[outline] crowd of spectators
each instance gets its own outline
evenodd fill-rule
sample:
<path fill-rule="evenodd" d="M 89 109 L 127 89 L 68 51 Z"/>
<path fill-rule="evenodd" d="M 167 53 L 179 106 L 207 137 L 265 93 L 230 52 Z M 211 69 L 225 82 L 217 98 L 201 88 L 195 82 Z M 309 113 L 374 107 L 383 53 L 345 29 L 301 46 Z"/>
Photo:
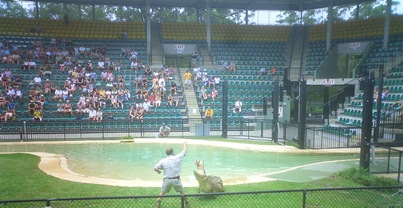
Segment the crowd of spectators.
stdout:
<path fill-rule="evenodd" d="M 168 87 L 165 83 L 176 73 L 176 69 L 172 67 L 162 69 L 155 73 L 149 66 L 144 66 L 136 51 L 129 47 L 123 47 L 119 58 L 131 60 L 131 68 L 136 76 L 135 80 L 126 81 L 124 77 L 116 75 L 122 67 L 119 60 L 113 60 L 109 57 L 107 48 L 99 46 L 90 47 L 83 45 L 75 45 L 70 38 L 59 39 L 51 38 L 48 42 L 34 41 L 31 46 L 22 49 L 16 45 L 12 45 L 6 40 L 2 40 L 0 46 L 0 55 L 2 64 L 0 95 L 0 119 L 4 122 L 17 119 L 16 115 L 26 115 L 36 121 L 42 121 L 43 117 L 52 113 L 69 116 L 78 120 L 85 119 L 100 122 L 104 118 L 110 118 L 114 116 L 104 114 L 105 109 L 122 109 L 121 113 L 129 111 L 129 117 L 133 119 L 133 111 L 143 111 L 143 115 L 150 111 L 152 107 L 159 108 L 163 102 L 172 107 L 179 106 L 179 98 L 176 83 L 172 81 Z M 135 101 L 137 105 L 132 105 L 129 110 L 125 106 L 128 100 Z M 54 74 L 62 74 L 67 80 L 55 79 Z M 57 103 L 56 107 L 46 107 L 51 100 Z M 29 79 L 25 80 L 20 74 L 33 74 Z M 136 87 L 129 86 L 131 81 L 133 81 Z M 24 92 L 20 88 L 29 89 Z M 132 98 L 131 92 L 136 93 Z"/>

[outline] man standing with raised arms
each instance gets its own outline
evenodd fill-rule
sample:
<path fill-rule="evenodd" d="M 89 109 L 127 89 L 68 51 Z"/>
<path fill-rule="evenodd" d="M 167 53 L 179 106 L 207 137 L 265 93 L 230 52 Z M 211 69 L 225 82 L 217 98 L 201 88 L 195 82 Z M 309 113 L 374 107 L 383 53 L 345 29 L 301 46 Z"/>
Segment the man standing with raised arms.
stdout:
<path fill-rule="evenodd" d="M 160 196 L 157 201 L 157 208 L 160 208 L 162 197 L 165 193 L 168 193 L 173 187 L 176 192 L 180 192 L 183 195 L 187 194 L 183 190 L 183 186 L 180 179 L 181 167 L 181 163 L 187 151 L 187 144 L 186 140 L 183 144 L 183 148 L 181 152 L 177 155 L 175 155 L 172 147 L 166 148 L 166 153 L 167 157 L 160 160 L 158 164 L 154 166 L 154 170 L 159 174 L 161 173 L 161 170 L 164 170 L 164 176 L 163 183 L 161 189 Z M 183 199 L 185 200 L 186 208 L 189 208 L 189 203 L 186 197 Z"/>

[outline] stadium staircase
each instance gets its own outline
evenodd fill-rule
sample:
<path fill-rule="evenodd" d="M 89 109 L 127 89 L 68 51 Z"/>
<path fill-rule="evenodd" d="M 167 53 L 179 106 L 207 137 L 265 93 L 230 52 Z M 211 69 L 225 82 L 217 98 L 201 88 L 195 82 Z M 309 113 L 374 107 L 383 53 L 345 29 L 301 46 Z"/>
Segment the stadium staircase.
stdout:
<path fill-rule="evenodd" d="M 151 64 L 152 66 L 162 68 L 163 64 L 164 66 L 163 60 L 161 36 L 160 27 L 158 23 L 152 23 L 151 26 L 151 58 L 152 62 Z"/>
<path fill-rule="evenodd" d="M 290 81 L 297 81 L 300 79 L 301 75 L 302 61 L 304 49 L 304 43 L 306 31 L 303 26 L 294 26 L 293 28 L 286 47 L 290 47 L 291 56 L 290 65 L 289 70 L 290 68 Z"/>

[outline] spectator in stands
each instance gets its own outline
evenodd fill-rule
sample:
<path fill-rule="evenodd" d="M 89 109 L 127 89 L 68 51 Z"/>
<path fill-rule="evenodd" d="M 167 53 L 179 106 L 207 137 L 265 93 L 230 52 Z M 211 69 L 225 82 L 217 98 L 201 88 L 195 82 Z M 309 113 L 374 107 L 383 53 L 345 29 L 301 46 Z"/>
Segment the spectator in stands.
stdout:
<path fill-rule="evenodd" d="M 42 122 L 43 116 L 42 111 L 40 109 L 36 108 L 33 114 L 34 115 L 32 120 L 34 121 L 38 121 Z"/>
<path fill-rule="evenodd" d="M 0 107 L 4 107 L 6 103 L 6 100 L 4 96 L 0 90 Z"/>
<path fill-rule="evenodd" d="M 70 115 L 68 116 L 71 116 L 73 112 L 72 107 L 72 105 L 71 105 L 69 100 L 66 100 L 66 104 L 65 102 L 64 107 L 63 114 L 67 114 L 66 113 Z"/>
<path fill-rule="evenodd" d="M 97 111 L 91 106 L 89 110 L 88 120 L 91 121 L 95 121 L 96 119 L 96 117 Z"/>
<path fill-rule="evenodd" d="M 227 61 L 222 61 L 222 64 L 223 70 L 227 70 L 229 67 L 229 65 Z"/>
<path fill-rule="evenodd" d="M 42 79 L 38 76 L 40 75 L 36 75 L 32 81 L 31 82 L 32 85 L 37 86 L 42 86 Z"/>
<path fill-rule="evenodd" d="M 216 88 L 213 88 L 213 89 L 210 96 L 211 96 L 212 100 L 214 101 L 217 96 L 218 98 L 218 92 Z"/>
<path fill-rule="evenodd" d="M 274 76 L 276 73 L 276 68 L 273 66 L 272 66 L 270 71 L 268 73 L 269 76 Z"/>
<path fill-rule="evenodd" d="M 156 94 L 155 99 L 155 106 L 153 107 L 160 107 L 161 105 L 161 101 L 162 103 L 161 99 L 161 95 L 160 94 Z"/>
<path fill-rule="evenodd" d="M 228 66 L 228 70 L 234 72 L 236 69 L 235 62 L 230 62 L 232 63 Z"/>
<path fill-rule="evenodd" d="M 35 70 L 36 70 L 36 63 L 33 59 L 29 61 L 28 66 L 29 64 L 28 70 L 32 69 L 31 68 Z"/>
<path fill-rule="evenodd" d="M 1 78 L 1 83 L 2 87 L 7 87 L 9 84 L 9 78 L 4 74 L 6 73 L 2 73 L 1 76 L 0 80 Z"/>
<path fill-rule="evenodd" d="M 19 86 L 16 86 L 15 94 L 16 92 L 15 97 L 15 99 L 22 99 L 23 98 L 23 94 L 22 91 Z"/>
<path fill-rule="evenodd" d="M 101 122 L 103 119 L 103 110 L 102 112 L 101 108 L 98 108 L 97 112 L 96 113 L 96 119 L 94 119 L 98 122 Z"/>
<path fill-rule="evenodd" d="M 125 83 L 125 80 L 123 76 L 120 76 L 118 80 L 118 86 L 119 88 L 123 88 Z"/>
<path fill-rule="evenodd" d="M 150 66 L 148 65 L 145 66 L 145 70 L 144 74 L 147 75 L 152 75 L 152 70 Z"/>
<path fill-rule="evenodd" d="M 142 121 L 144 114 L 144 110 L 142 106 L 140 104 L 140 106 L 136 108 L 136 114 L 135 119 L 137 120 Z"/>
<path fill-rule="evenodd" d="M 168 107 L 172 107 L 174 104 L 174 102 L 172 94 L 169 94 L 168 99 L 167 97 L 167 101 Z"/>
<path fill-rule="evenodd" d="M 22 71 L 27 70 L 29 69 L 29 62 L 27 58 L 25 58 L 22 67 L 21 65 L 21 70 L 24 70 Z"/>
<path fill-rule="evenodd" d="M 23 83 L 23 79 L 22 78 L 19 74 L 15 74 L 15 77 L 13 79 L 13 83 L 11 85 L 15 87 L 21 87 Z"/>
<path fill-rule="evenodd" d="M 184 74 L 183 77 L 184 81 L 184 85 L 185 89 L 190 88 L 191 84 L 191 81 L 192 75 L 189 71 L 188 69 Z"/>
<path fill-rule="evenodd" d="M 44 93 L 46 94 L 50 94 L 52 90 L 52 87 L 50 82 L 49 79 L 46 79 L 44 86 Z"/>
<path fill-rule="evenodd" d="M 390 88 L 386 87 L 384 89 L 383 87 L 382 95 L 381 99 L 384 100 L 386 99 L 389 93 L 389 89 Z"/>
<path fill-rule="evenodd" d="M 200 99 L 202 99 L 206 100 L 208 98 L 207 91 L 204 86 L 202 86 L 199 93 L 200 93 L 199 96 Z"/>
<path fill-rule="evenodd" d="M 117 102 L 119 108 L 120 106 L 123 110 L 124 106 L 124 101 L 125 99 L 123 94 L 118 94 L 117 97 Z"/>
<path fill-rule="evenodd" d="M 216 87 L 220 85 L 220 81 L 221 81 L 219 76 L 218 75 L 214 77 L 214 81 L 215 85 L 214 86 Z"/>
<path fill-rule="evenodd" d="M 266 69 L 263 65 L 260 69 L 258 76 L 261 76 L 265 74 L 266 73 Z"/>
<path fill-rule="evenodd" d="M 31 115 L 29 114 L 34 113 L 35 109 L 37 109 L 37 105 L 36 104 L 33 100 L 31 100 L 28 106 L 28 115 Z"/>
<path fill-rule="evenodd" d="M 177 92 L 177 86 L 174 80 L 173 82 L 172 80 L 170 88 L 170 93 L 173 94 Z"/>
<path fill-rule="evenodd" d="M 7 92 L 7 97 L 13 100 L 14 98 L 15 100 L 15 95 L 16 95 L 15 91 L 13 87 L 9 87 L 9 90 Z"/>
<path fill-rule="evenodd" d="M 211 87 L 209 88 L 213 87 L 214 89 L 215 85 L 215 80 L 212 75 L 210 75 L 207 81 L 208 83 L 208 87 Z"/>
<path fill-rule="evenodd" d="M 179 103 L 179 97 L 177 93 L 175 93 L 173 97 L 174 105 L 177 107 Z"/>
<path fill-rule="evenodd" d="M 117 96 L 113 95 L 112 94 L 111 99 L 110 97 L 112 108 L 113 106 L 116 110 L 119 106 L 118 101 L 117 99 Z"/>
<path fill-rule="evenodd" d="M 155 134 L 156 138 L 167 137 L 169 136 L 171 130 L 170 127 L 166 126 L 164 122 L 160 128 L 159 127 L 159 132 Z"/>
<path fill-rule="evenodd" d="M 146 99 L 144 99 L 144 101 L 142 105 L 144 112 L 146 113 L 150 111 L 151 106 L 150 102 Z"/>
<path fill-rule="evenodd" d="M 61 100 L 63 95 L 63 91 L 57 86 L 54 92 L 53 100 Z"/>
<path fill-rule="evenodd" d="M 195 50 L 194 50 L 191 55 L 192 59 L 195 60 L 196 60 L 198 56 L 198 52 Z"/>
<path fill-rule="evenodd" d="M 137 71 L 138 69 L 138 62 L 136 60 L 132 60 L 130 65 L 132 70 Z"/>
<path fill-rule="evenodd" d="M 204 117 L 206 120 L 211 119 L 213 118 L 214 112 L 209 105 L 208 109 L 206 109 Z"/>
<path fill-rule="evenodd" d="M 136 61 L 137 59 L 138 53 L 133 49 L 130 53 L 130 61 L 134 61 L 132 60 Z"/>
<path fill-rule="evenodd" d="M 100 58 L 97 64 L 97 69 L 99 70 L 103 70 L 107 67 L 105 67 L 105 63 L 103 59 L 101 58 Z"/>
<path fill-rule="evenodd" d="M 5 124 L 7 121 L 8 120 L 9 120 L 13 119 L 14 115 L 14 112 L 12 110 L 8 109 L 7 108 L 5 115 L 3 117 Z"/>
<path fill-rule="evenodd" d="M 129 111 L 129 116 L 132 121 L 135 119 L 136 115 L 137 111 L 136 113 L 136 108 L 132 105 Z"/>
<path fill-rule="evenodd" d="M 237 110 L 239 113 L 242 111 L 242 103 L 240 99 L 238 99 L 235 103 L 235 105 L 233 109 L 233 113 L 236 113 Z"/>

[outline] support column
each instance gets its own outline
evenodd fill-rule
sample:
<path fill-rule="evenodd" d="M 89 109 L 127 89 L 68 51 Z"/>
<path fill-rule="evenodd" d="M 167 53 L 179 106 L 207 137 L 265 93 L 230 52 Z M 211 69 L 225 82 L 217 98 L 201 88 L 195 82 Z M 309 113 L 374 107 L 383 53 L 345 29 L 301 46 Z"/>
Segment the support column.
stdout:
<path fill-rule="evenodd" d="M 331 40 L 332 30 L 333 14 L 333 6 L 331 3 L 328 7 L 327 26 L 326 43 L 326 50 L 328 53 L 331 47 Z"/>
<path fill-rule="evenodd" d="M 207 8 L 206 17 L 206 25 L 207 37 L 206 35 L 207 39 L 207 49 L 209 53 L 211 50 L 211 13 L 210 0 L 207 0 L 207 6 L 206 10 Z"/>
<path fill-rule="evenodd" d="M 323 92 L 323 97 L 324 101 L 323 108 L 323 116 L 324 122 L 325 124 L 329 124 L 330 105 L 329 100 L 329 87 L 325 86 L 324 85 Z"/>
<path fill-rule="evenodd" d="M 272 99 L 273 116 L 272 125 L 272 138 L 273 142 L 277 143 L 278 141 L 278 131 L 279 105 L 279 82 L 276 78 L 273 83 Z"/>
<path fill-rule="evenodd" d="M 384 27 L 384 33 L 383 44 L 383 48 L 386 49 L 388 47 L 389 39 L 390 21 L 391 11 L 391 0 L 387 0 L 386 13 Z"/>
<path fill-rule="evenodd" d="M 372 120 L 373 100 L 374 82 L 374 78 L 372 74 L 369 75 L 371 76 L 366 77 L 364 81 L 365 85 L 364 90 L 363 101 L 362 124 L 361 144 L 360 161 L 360 168 L 364 169 L 368 169 L 370 164 L 370 147 L 372 131 Z"/>
<path fill-rule="evenodd" d="M 249 13 L 248 15 L 249 12 L 248 11 L 250 10 L 246 9 L 245 12 L 245 24 L 248 25 L 249 23 L 249 19 L 248 17 Z"/>
<path fill-rule="evenodd" d="M 300 79 L 299 84 L 299 99 L 298 128 L 298 134 L 299 148 L 301 149 L 305 149 L 306 147 L 306 99 L 307 95 L 306 88 L 306 80 L 302 79 Z"/>
<path fill-rule="evenodd" d="M 95 4 L 93 4 L 92 7 L 92 16 L 94 17 L 92 17 L 94 21 L 95 19 Z"/>
<path fill-rule="evenodd" d="M 151 17 L 150 10 L 150 0 L 146 0 L 146 42 L 147 52 L 148 64 L 151 65 L 153 64 L 149 62 L 151 62 L 152 61 L 151 56 L 152 56 L 151 51 L 151 24 L 150 15 Z"/>
<path fill-rule="evenodd" d="M 36 18 L 39 18 L 39 4 L 37 0 L 35 3 L 35 14 Z"/>
<path fill-rule="evenodd" d="M 82 12 L 81 3 L 80 5 L 79 3 L 78 8 L 79 19 L 82 20 Z"/>
<path fill-rule="evenodd" d="M 222 118 L 221 122 L 222 130 L 222 136 L 223 138 L 227 138 L 228 134 L 228 87 L 228 83 L 226 79 L 222 82 Z"/>
<path fill-rule="evenodd" d="M 381 64 L 379 67 L 378 87 L 378 98 L 376 102 L 377 106 L 376 118 L 376 124 L 374 128 L 374 136 L 373 141 L 374 143 L 378 142 L 380 130 L 381 116 L 382 107 L 381 109 L 382 103 L 382 97 L 384 81 L 385 72 L 384 64 Z"/>

